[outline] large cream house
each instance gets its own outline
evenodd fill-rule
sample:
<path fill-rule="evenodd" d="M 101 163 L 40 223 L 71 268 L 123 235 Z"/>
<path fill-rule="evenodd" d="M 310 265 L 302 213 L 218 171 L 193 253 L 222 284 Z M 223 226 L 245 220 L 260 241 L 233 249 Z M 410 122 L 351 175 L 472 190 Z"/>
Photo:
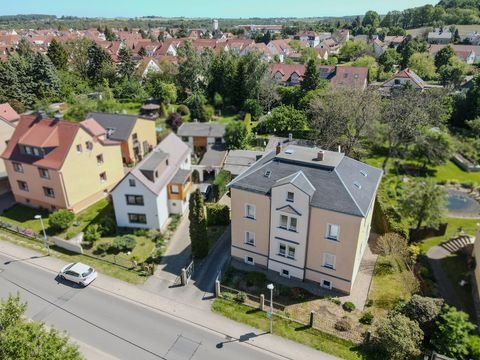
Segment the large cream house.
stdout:
<path fill-rule="evenodd" d="M 350 293 L 356 277 L 368 240 L 376 192 L 382 176 L 381 170 L 352 159 L 341 153 L 288 144 L 283 150 L 279 143 L 276 150 L 269 153 L 255 163 L 246 171 L 230 183 L 232 208 L 232 238 L 231 253 L 233 258 L 256 267 L 262 267 L 286 277 L 317 283 L 321 287 Z"/>

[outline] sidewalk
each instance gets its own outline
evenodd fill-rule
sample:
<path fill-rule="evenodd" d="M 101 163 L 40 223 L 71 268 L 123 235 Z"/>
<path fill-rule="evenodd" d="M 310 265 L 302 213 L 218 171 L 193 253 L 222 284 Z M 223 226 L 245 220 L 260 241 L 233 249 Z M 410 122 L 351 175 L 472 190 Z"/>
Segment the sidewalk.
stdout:
<path fill-rule="evenodd" d="M 211 331 L 221 335 L 227 339 L 232 338 L 236 339 L 245 338 L 245 334 L 260 333 L 261 331 L 230 320 L 204 309 L 194 306 L 190 303 L 184 303 L 182 296 L 170 299 L 158 293 L 153 293 L 142 288 L 101 274 L 96 281 L 90 285 L 99 290 L 145 307 L 153 309 L 191 324 Z M 302 345 L 276 336 L 268 335 L 252 338 L 243 342 L 284 359 L 323 359 L 328 360 L 337 358 Z M 5 241 L 0 241 L 0 253 L 16 259 L 23 259 L 28 263 L 56 274 L 61 267 L 65 265 L 63 261 L 53 257 L 45 257 L 31 258 L 39 255 L 40 253 L 20 247 Z"/>

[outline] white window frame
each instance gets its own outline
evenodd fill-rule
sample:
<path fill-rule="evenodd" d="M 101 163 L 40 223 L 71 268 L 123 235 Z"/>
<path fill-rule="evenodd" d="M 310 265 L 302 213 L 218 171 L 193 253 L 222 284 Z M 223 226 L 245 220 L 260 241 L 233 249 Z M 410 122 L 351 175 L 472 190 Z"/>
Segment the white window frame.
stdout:
<path fill-rule="evenodd" d="M 290 191 L 287 191 L 287 196 L 286 201 L 289 202 L 294 202 L 295 195 L 294 192 Z M 291 194 L 291 198 L 290 196 Z"/>
<path fill-rule="evenodd" d="M 23 165 L 21 163 L 17 162 L 12 162 L 13 167 L 15 172 L 19 173 L 23 173 L 24 172 Z"/>
<path fill-rule="evenodd" d="M 289 217 L 289 225 L 288 230 L 291 231 L 297 232 L 298 218 L 294 217 Z M 293 220 L 295 220 L 295 225 L 293 228 L 292 221 Z"/>
<path fill-rule="evenodd" d="M 255 261 L 253 257 L 251 256 L 246 255 L 244 259 L 244 262 L 247 264 L 251 265 L 255 265 Z M 249 258 L 253 260 L 251 261 L 247 260 L 250 259 Z"/>
<path fill-rule="evenodd" d="M 322 278 L 320 283 L 320 287 L 331 290 L 332 288 L 332 281 L 327 279 Z M 328 282 L 329 284 L 329 286 L 327 286 L 326 287 L 325 282 Z"/>
<path fill-rule="evenodd" d="M 171 187 L 171 193 L 174 194 L 179 194 L 180 190 L 180 187 L 178 185 L 174 184 L 172 184 Z"/>
<path fill-rule="evenodd" d="M 340 226 L 336 224 L 329 224 L 331 223 L 327 224 L 326 233 L 325 237 L 330 240 L 337 241 L 339 241 L 340 235 Z M 331 233 L 332 226 L 337 228 L 337 232 L 336 236 L 332 236 Z"/>
<path fill-rule="evenodd" d="M 336 255 L 331 253 L 325 252 L 323 255 L 323 263 L 322 261 L 323 267 L 333 270 L 337 269 L 336 268 Z M 333 262 L 332 266 L 329 266 L 326 261 L 328 256 L 332 256 L 333 258 Z"/>
<path fill-rule="evenodd" d="M 281 214 L 280 217 L 280 223 L 279 227 L 283 229 L 288 229 L 289 221 L 289 217 L 287 215 Z M 286 220 L 285 225 L 282 220 L 284 218 L 286 218 Z"/>
<path fill-rule="evenodd" d="M 255 235 L 255 233 L 250 231 L 245 231 L 245 237 L 244 241 L 246 245 L 255 246 L 256 242 Z M 252 242 L 248 240 L 253 240 L 253 242 Z"/>
<path fill-rule="evenodd" d="M 245 218 L 251 219 L 254 220 L 256 219 L 256 206 L 252 204 L 247 203 L 246 205 L 245 203 Z M 249 212 L 249 209 L 253 210 L 252 213 L 253 214 L 252 216 Z"/>
<path fill-rule="evenodd" d="M 296 248 L 293 246 L 288 246 L 287 248 L 287 252 L 286 257 L 291 260 L 295 260 Z M 290 251 L 293 250 L 293 256 L 290 256 Z"/>
<path fill-rule="evenodd" d="M 278 252 L 278 256 L 285 257 L 287 256 L 287 246 L 285 244 L 281 243 L 279 245 Z M 281 248 L 284 247 L 285 249 L 283 253 L 282 254 Z"/>
<path fill-rule="evenodd" d="M 290 271 L 286 269 L 281 269 L 280 274 L 280 276 L 287 278 L 290 278 Z M 284 272 L 285 271 L 289 274 L 284 274 Z"/>
<path fill-rule="evenodd" d="M 132 187 L 136 187 L 136 180 L 134 179 L 129 179 L 129 186 Z"/>

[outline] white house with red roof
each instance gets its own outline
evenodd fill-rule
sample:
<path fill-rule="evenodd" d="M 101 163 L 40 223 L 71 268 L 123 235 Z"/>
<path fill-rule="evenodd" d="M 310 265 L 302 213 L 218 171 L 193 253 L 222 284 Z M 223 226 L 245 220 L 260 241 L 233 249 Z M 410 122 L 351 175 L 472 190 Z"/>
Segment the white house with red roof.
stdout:
<path fill-rule="evenodd" d="M 414 89 L 417 89 L 421 91 L 425 89 L 426 85 L 424 81 L 412 70 L 407 68 L 398 72 L 391 78 L 381 85 L 384 92 L 385 90 L 390 91 L 397 89 L 402 89 L 406 86 L 410 86 Z"/>

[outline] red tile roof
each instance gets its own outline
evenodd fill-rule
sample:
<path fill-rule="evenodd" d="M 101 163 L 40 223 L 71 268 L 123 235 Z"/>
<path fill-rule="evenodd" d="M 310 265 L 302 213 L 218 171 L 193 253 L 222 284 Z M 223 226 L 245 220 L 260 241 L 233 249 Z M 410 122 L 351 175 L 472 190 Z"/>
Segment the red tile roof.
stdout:
<path fill-rule="evenodd" d="M 20 117 L 18 113 L 7 103 L 2 103 L 4 104 L 0 104 L 0 118 L 1 118 L 7 121 L 12 122 L 19 120 Z"/>
<path fill-rule="evenodd" d="M 36 166 L 54 169 L 60 169 L 62 166 L 77 133 L 80 127 L 79 124 L 61 120 L 45 119 L 40 119 L 35 115 L 30 115 L 26 116 L 21 116 L 16 128 L 4 152 L 1 157 L 6 160 L 16 161 L 24 163 L 32 164 Z M 55 147 L 42 158 L 32 156 L 21 153 L 18 144 L 22 144 L 41 147 Z"/>

